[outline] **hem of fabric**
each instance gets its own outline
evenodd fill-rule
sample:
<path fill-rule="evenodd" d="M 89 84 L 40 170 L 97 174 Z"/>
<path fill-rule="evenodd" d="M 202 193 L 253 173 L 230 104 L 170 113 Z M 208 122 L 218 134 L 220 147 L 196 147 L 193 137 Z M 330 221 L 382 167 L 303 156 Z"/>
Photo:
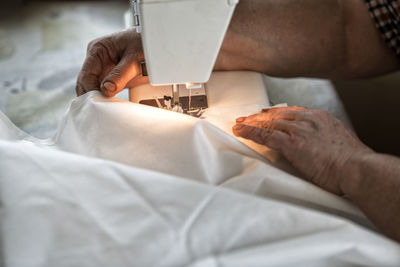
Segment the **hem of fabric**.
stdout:
<path fill-rule="evenodd" d="M 95 95 L 100 93 L 96 91 L 91 91 L 78 97 L 71 102 L 68 108 L 60 120 L 59 125 L 54 135 L 48 138 L 44 139 L 39 138 L 35 137 L 24 131 L 12 122 L 4 113 L 0 111 L 0 121 L 3 122 L 8 129 L 17 136 L 17 140 L 22 140 L 29 141 L 34 143 L 43 145 L 52 146 L 56 144 L 60 136 L 63 132 L 70 113 L 72 111 L 78 110 L 80 108 L 91 98 Z"/>

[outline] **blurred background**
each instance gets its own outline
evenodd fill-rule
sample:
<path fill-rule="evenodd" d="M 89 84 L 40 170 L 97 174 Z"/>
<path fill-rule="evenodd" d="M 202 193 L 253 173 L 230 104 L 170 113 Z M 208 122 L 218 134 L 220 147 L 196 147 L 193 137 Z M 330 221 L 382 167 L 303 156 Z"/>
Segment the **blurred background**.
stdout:
<path fill-rule="evenodd" d="M 55 131 L 59 122 L 75 95 L 75 84 L 76 78 L 85 57 L 87 43 L 96 38 L 125 29 L 124 16 L 129 7 L 128 0 L 116 1 L 43 1 L 21 0 L 2 0 L 0 11 L 0 108 L 18 127 L 36 137 L 43 138 L 51 136 Z M 272 103 L 286 102 L 291 105 L 301 105 L 313 108 L 321 108 L 332 112 L 338 117 L 350 125 L 349 119 L 361 140 L 379 152 L 400 155 L 400 129 L 399 124 L 400 106 L 397 101 L 400 97 L 400 74 L 393 74 L 368 80 L 346 81 L 329 81 L 309 79 L 279 79 L 265 77 L 268 92 Z"/>
<path fill-rule="evenodd" d="M 0 108 L 18 127 L 36 137 L 43 138 L 51 136 L 56 129 L 59 122 L 75 95 L 75 86 L 76 78 L 86 54 L 87 43 L 96 38 L 124 29 L 124 13 L 129 9 L 128 1 L 42 1 L 2 0 L 1 5 L 0 28 Z"/>

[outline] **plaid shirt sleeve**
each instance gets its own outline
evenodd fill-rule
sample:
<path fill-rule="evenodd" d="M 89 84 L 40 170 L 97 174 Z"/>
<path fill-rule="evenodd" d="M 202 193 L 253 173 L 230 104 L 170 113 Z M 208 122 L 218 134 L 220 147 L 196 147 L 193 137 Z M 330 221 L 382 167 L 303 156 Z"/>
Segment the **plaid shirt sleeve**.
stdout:
<path fill-rule="evenodd" d="M 377 29 L 381 32 L 382 36 L 387 44 L 394 50 L 398 58 L 400 58 L 400 0 L 365 0 L 369 10 L 370 15 L 374 19 Z"/>

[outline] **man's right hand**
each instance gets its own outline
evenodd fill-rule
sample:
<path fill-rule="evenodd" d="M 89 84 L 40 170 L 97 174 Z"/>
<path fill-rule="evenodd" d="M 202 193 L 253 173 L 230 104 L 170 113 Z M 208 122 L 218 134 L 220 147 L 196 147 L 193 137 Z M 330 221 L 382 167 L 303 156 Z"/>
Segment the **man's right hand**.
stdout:
<path fill-rule="evenodd" d="M 128 30 L 97 39 L 89 43 L 87 50 L 87 56 L 84 63 L 77 80 L 76 91 L 77 95 L 79 96 L 89 91 L 95 90 L 99 90 L 106 96 L 112 97 L 124 88 L 132 87 L 136 85 L 148 82 L 148 78 L 141 75 L 140 61 L 141 63 L 144 59 L 140 35 L 133 30 Z"/>

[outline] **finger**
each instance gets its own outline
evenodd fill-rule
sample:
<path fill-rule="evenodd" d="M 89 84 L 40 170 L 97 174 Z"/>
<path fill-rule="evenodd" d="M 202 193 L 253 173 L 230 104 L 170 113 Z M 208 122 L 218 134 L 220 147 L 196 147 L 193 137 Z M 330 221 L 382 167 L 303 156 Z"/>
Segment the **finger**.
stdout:
<path fill-rule="evenodd" d="M 115 65 L 109 57 L 104 46 L 100 46 L 96 48 L 91 48 L 85 59 L 84 63 L 80 72 L 77 80 L 76 91 L 78 96 L 90 91 L 95 90 L 100 90 L 100 82 L 104 76 L 104 73 L 108 73 Z"/>
<path fill-rule="evenodd" d="M 289 135 L 281 131 L 275 130 L 264 129 L 252 126 L 242 124 L 238 124 L 233 127 L 233 132 L 236 136 L 248 139 L 253 141 L 259 144 L 264 145 L 276 150 L 281 151 L 287 142 Z"/>
<path fill-rule="evenodd" d="M 300 112 L 308 110 L 307 109 L 307 108 L 299 106 L 291 106 L 289 107 L 274 107 L 263 109 L 262 110 L 263 113 L 270 113 L 286 111 L 296 111 Z"/>
<path fill-rule="evenodd" d="M 248 117 L 240 117 L 236 119 L 236 123 L 240 123 L 244 122 L 247 118 Z"/>
<path fill-rule="evenodd" d="M 133 54 L 128 54 L 122 58 L 118 64 L 106 75 L 101 84 L 101 91 L 107 96 L 113 96 L 125 88 L 130 81 L 140 74 L 140 68 L 135 55 Z"/>
<path fill-rule="evenodd" d="M 83 89 L 83 86 L 78 82 L 80 81 L 77 81 L 75 89 L 77 97 L 78 96 L 80 96 L 84 94 L 85 93 Z"/>
<path fill-rule="evenodd" d="M 101 63 L 100 58 L 93 55 L 88 55 L 86 58 L 81 70 L 78 76 L 76 88 L 76 92 L 78 96 L 79 96 L 89 91 L 99 89 L 99 76 L 101 73 L 102 65 L 102 61 Z"/>
<path fill-rule="evenodd" d="M 304 112 L 292 111 L 282 111 L 280 112 L 267 112 L 255 114 L 245 118 L 244 117 L 240 118 L 237 119 L 237 123 L 251 122 L 262 121 L 268 121 L 281 119 L 290 120 L 300 120 L 304 117 Z"/>
<path fill-rule="evenodd" d="M 281 131 L 286 133 L 290 135 L 297 133 L 301 130 L 297 123 L 295 122 L 282 119 L 278 119 L 280 120 L 265 121 L 261 121 L 249 122 L 250 123 L 244 122 L 243 124 L 250 126 L 252 126 L 267 130 L 272 130 Z"/>

